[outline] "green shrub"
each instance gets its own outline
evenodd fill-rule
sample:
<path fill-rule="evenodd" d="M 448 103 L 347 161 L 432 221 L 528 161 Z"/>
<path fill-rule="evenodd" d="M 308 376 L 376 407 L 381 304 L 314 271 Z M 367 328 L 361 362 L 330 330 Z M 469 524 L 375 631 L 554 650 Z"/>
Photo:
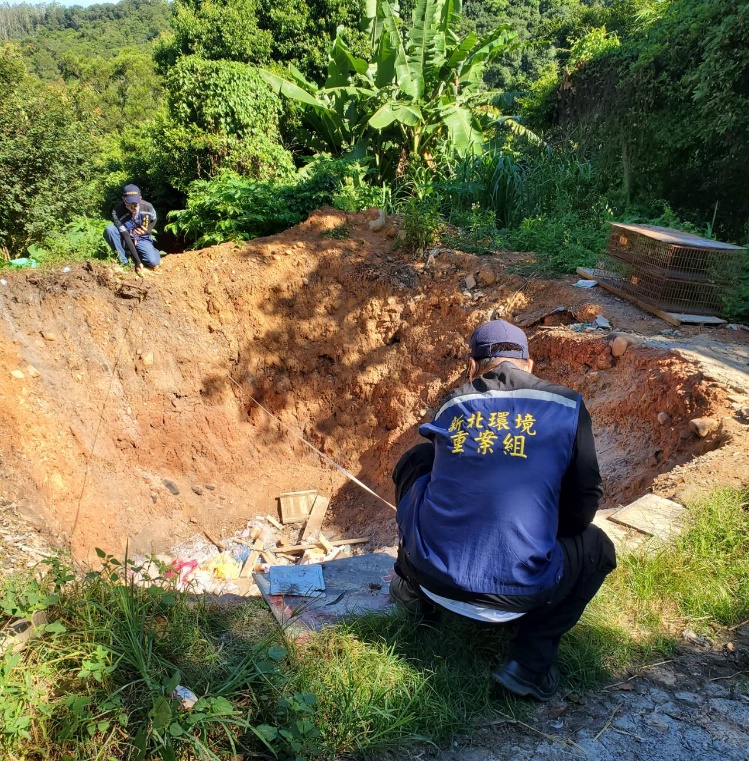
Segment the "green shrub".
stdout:
<path fill-rule="evenodd" d="M 422 254 L 429 249 L 434 247 L 439 241 L 445 229 L 444 220 L 440 212 L 440 200 L 436 193 L 422 197 L 410 196 L 402 206 L 402 218 L 401 229 L 405 235 L 401 242 L 402 248 L 407 252 L 413 254 Z"/>
<path fill-rule="evenodd" d="M 532 252 L 536 254 L 536 263 L 540 270 L 547 273 L 564 272 L 573 272 L 577 266 L 595 266 L 599 256 L 604 250 L 608 235 L 608 227 L 599 220 L 592 219 L 575 212 L 568 212 L 553 217 L 544 215 L 526 218 L 517 229 L 506 233 L 503 237 L 503 245 L 510 250 Z"/>
<path fill-rule="evenodd" d="M 41 264 L 56 264 L 95 258 L 104 259 L 109 256 L 110 250 L 103 237 L 103 233 L 106 221 L 84 217 L 76 217 L 59 231 L 54 231 L 44 237 L 40 244 L 31 244 L 28 248 L 28 255 Z"/>
<path fill-rule="evenodd" d="M 170 212 L 171 222 L 166 229 L 184 236 L 198 247 L 230 240 L 245 240 L 278 232 L 301 222 L 311 211 L 336 202 L 344 201 L 346 210 L 355 211 L 369 207 L 382 191 L 371 188 L 363 181 L 367 172 L 361 163 L 319 156 L 290 179 L 277 182 L 252 180 L 233 173 L 225 173 L 214 180 L 194 182 L 190 187 L 186 209 Z"/>
<path fill-rule="evenodd" d="M 93 117 L 81 115 L 63 83 L 47 84 L 25 73 L 19 56 L 12 46 L 0 48 L 0 248 L 6 248 L 12 256 L 23 256 L 28 244 L 40 241 L 66 223 L 73 214 L 79 215 L 94 209 L 95 201 L 91 196 Z"/>

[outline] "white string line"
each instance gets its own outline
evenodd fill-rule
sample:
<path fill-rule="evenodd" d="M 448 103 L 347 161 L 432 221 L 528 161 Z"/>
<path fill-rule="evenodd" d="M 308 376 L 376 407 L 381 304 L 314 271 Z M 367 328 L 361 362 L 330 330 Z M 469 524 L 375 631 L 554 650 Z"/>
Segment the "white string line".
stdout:
<path fill-rule="evenodd" d="M 341 472 L 350 480 L 385 504 L 393 510 L 397 508 L 382 497 L 344 468 L 337 463 L 330 457 L 318 449 L 304 438 L 301 434 L 280 419 L 265 407 L 256 399 L 252 395 L 247 392 L 248 397 L 269 416 L 290 432 L 298 439 L 327 462 Z M 242 387 L 230 375 L 226 376 L 239 388 L 240 393 L 244 393 Z"/>
<path fill-rule="evenodd" d="M 91 463 L 101 427 L 106 407 L 112 388 L 126 338 L 128 334 L 135 311 L 140 305 L 141 299 L 132 307 L 125 331 L 118 344 L 116 360 L 112 368 L 109 385 L 101 408 L 93 441 L 87 460 L 86 467 L 76 509 L 74 520 L 70 533 L 70 540 L 71 544 L 77 527 L 80 515 L 82 501 L 87 484 Z"/>

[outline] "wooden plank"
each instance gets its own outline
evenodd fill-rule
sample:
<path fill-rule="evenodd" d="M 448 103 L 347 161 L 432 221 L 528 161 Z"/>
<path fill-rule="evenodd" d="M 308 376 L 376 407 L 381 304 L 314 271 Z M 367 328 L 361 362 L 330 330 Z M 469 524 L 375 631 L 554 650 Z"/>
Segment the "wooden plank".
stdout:
<path fill-rule="evenodd" d="M 240 572 L 240 577 L 249 578 L 257 563 L 260 551 L 263 549 L 263 541 L 260 539 L 256 539 L 246 561 L 245 562 Z"/>
<path fill-rule="evenodd" d="M 318 494 L 307 522 L 301 536 L 301 541 L 304 542 L 314 535 L 317 535 L 321 529 L 330 501 L 328 497 Z"/>
<path fill-rule="evenodd" d="M 276 554 L 283 553 L 300 553 L 306 550 L 315 548 L 318 545 L 309 543 L 304 544 L 280 546 L 276 547 L 274 551 Z M 363 537 L 359 538 L 342 540 L 336 540 L 330 541 L 330 544 L 335 547 L 360 544 L 366 543 L 370 541 L 370 537 Z"/>
<path fill-rule="evenodd" d="M 330 541 L 326 538 L 322 532 L 320 532 L 318 537 L 319 541 L 326 553 L 330 553 L 334 548 Z"/>
<path fill-rule="evenodd" d="M 714 316 L 686 314 L 682 313 L 669 312 L 670 315 L 684 324 L 713 325 L 721 325 L 726 324 L 726 320 Z"/>
<path fill-rule="evenodd" d="M 266 515 L 265 519 L 275 527 L 279 530 L 283 530 L 283 525 L 270 515 Z"/>
<path fill-rule="evenodd" d="M 304 522 L 310 514 L 314 502 L 318 494 L 317 490 L 306 490 L 297 492 L 284 493 L 279 496 L 281 521 L 284 524 Z"/>
<path fill-rule="evenodd" d="M 612 285 L 601 280 L 593 274 L 592 270 L 580 267 L 575 271 L 585 279 L 597 279 L 599 286 L 620 297 L 634 304 L 640 308 L 656 316 L 670 324 L 679 327 L 682 323 L 676 318 L 669 313 L 643 302 L 624 291 Z"/>
<path fill-rule="evenodd" d="M 662 539 L 666 539 L 681 531 L 685 524 L 688 511 L 682 505 L 654 494 L 647 494 L 634 502 L 609 516 L 609 520 L 638 530 Z"/>

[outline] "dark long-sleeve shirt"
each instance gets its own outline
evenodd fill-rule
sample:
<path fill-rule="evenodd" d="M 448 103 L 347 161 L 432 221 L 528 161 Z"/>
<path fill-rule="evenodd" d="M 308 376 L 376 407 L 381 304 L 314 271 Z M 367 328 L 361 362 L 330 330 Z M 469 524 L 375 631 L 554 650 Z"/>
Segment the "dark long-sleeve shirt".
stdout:
<path fill-rule="evenodd" d="M 146 233 L 136 236 L 140 239 L 151 240 L 151 234 L 155 226 L 157 219 L 157 215 L 153 206 L 147 201 L 141 200 L 138 206 L 136 213 L 134 214 L 126 207 L 124 203 L 120 203 L 113 209 L 112 216 L 114 223 L 120 232 L 126 231 L 133 235 L 133 231 L 138 228 L 142 227 L 146 229 Z"/>

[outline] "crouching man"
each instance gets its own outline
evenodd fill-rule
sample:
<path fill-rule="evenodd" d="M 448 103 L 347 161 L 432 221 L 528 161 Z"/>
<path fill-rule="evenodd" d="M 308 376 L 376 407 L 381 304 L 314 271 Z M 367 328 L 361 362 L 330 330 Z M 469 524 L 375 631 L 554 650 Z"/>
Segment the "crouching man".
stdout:
<path fill-rule="evenodd" d="M 128 266 L 128 254 L 132 255 L 128 243 L 128 237 L 132 242 L 140 260 L 135 262 L 136 274 L 143 275 L 143 265 L 156 273 L 160 264 L 161 255 L 154 245 L 152 235 L 157 219 L 156 211 L 150 203 L 142 199 L 139 188 L 134 185 L 125 185 L 123 192 L 122 203 L 115 207 L 112 212 L 113 223 L 105 227 L 104 236 L 111 248 L 117 255 L 122 266 Z"/>
<path fill-rule="evenodd" d="M 591 523 L 602 493 L 590 417 L 579 393 L 535 377 L 524 331 L 505 321 L 497 320 L 480 325 L 470 338 L 469 382 L 449 394 L 431 422 L 420 427 L 420 434 L 428 440 L 405 453 L 394 470 L 400 548 L 390 595 L 414 614 L 439 607 L 478 621 L 500 623 L 512 621 L 517 627 L 507 660 L 493 673 L 494 680 L 513 693 L 547 702 L 559 688 L 557 653 L 562 635 L 573 627 L 616 563 L 614 547 L 606 534 Z"/>

